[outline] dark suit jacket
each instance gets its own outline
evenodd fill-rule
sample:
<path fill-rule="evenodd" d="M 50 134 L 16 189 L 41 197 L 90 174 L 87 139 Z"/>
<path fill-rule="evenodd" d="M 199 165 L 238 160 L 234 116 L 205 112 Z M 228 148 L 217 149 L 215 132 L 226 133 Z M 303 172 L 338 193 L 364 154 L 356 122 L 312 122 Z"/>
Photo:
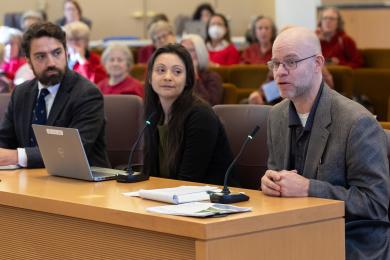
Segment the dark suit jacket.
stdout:
<path fill-rule="evenodd" d="M 108 167 L 109 163 L 105 148 L 105 131 L 104 108 L 103 97 L 97 87 L 77 73 L 67 70 L 63 80 L 60 86 L 49 114 L 47 125 L 63 127 L 78 128 L 84 148 L 90 164 L 97 166 Z M 38 81 L 36 79 L 26 82 L 17 87 L 13 92 L 11 98 L 5 117 L 0 127 L 0 147 L 12 149 L 21 148 L 25 148 L 27 156 L 29 168 L 43 167 L 43 161 L 38 147 L 29 147 L 31 134 L 31 120 L 33 107 L 35 104 L 38 93 Z"/>
<path fill-rule="evenodd" d="M 387 156 L 386 137 L 383 130 L 373 116 L 363 107 L 328 88 L 324 87 L 316 112 L 310 138 L 304 169 L 302 175 L 310 179 L 309 196 L 341 200 L 345 202 L 346 216 L 346 222 L 363 221 L 353 228 L 355 234 L 362 233 L 366 236 L 371 235 L 378 236 L 384 240 L 388 240 L 388 209 L 390 192 L 389 181 L 389 170 Z M 290 101 L 285 100 L 272 108 L 269 118 L 268 131 L 268 142 L 269 156 L 268 165 L 269 169 L 278 170 L 287 169 L 290 155 L 290 130 L 288 126 L 288 109 Z M 359 259 L 357 254 L 352 257 L 354 251 L 359 250 L 358 245 L 347 240 L 347 258 Z M 370 221 L 381 223 L 375 233 L 371 231 L 356 232 L 357 227 L 370 227 Z M 369 247 L 372 251 L 378 244 L 373 243 Z M 349 235 L 347 227 L 347 238 L 355 239 Z"/>

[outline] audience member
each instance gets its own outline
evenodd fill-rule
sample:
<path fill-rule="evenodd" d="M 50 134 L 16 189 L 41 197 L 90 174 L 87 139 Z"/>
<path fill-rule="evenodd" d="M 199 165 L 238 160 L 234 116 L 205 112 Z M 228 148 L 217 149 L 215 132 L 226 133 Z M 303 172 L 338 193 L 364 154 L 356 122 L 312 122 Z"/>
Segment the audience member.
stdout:
<path fill-rule="evenodd" d="M 195 93 L 196 93 L 205 100 L 211 105 L 221 104 L 223 92 L 223 87 L 221 78 L 218 73 L 211 71 L 207 70 L 209 61 L 208 56 L 208 52 L 203 39 L 198 35 L 192 34 L 188 34 L 183 36 L 181 43 L 187 50 L 191 55 L 194 66 L 196 79 L 194 89 Z"/>
<path fill-rule="evenodd" d="M 70 23 L 72 23 L 78 21 L 82 22 L 85 24 L 90 28 L 92 28 L 92 24 L 91 20 L 82 16 L 82 10 L 80 4 L 75 0 L 65 0 L 64 3 L 64 16 L 58 19 L 56 22 L 57 25 L 64 26 Z"/>
<path fill-rule="evenodd" d="M 20 24 L 23 31 L 24 32 L 33 24 L 40 22 L 43 22 L 44 20 L 42 13 L 38 11 L 33 10 L 29 10 L 25 12 L 24 12 L 21 18 Z"/>
<path fill-rule="evenodd" d="M 231 42 L 229 25 L 227 20 L 223 14 L 219 14 L 212 15 L 207 24 L 206 31 L 207 29 L 206 43 L 209 53 L 210 61 L 215 65 L 230 65 L 239 63 L 240 57 L 239 53 L 232 42 Z"/>
<path fill-rule="evenodd" d="M 21 18 L 21 26 L 23 31 L 25 32 L 31 25 L 45 21 L 44 20 L 44 16 L 43 18 L 42 12 L 31 10 L 29 10 L 24 13 Z M 25 63 L 16 70 L 13 82 L 15 86 L 16 86 L 28 80 L 30 80 L 34 78 L 35 77 L 33 72 L 29 64 Z"/>
<path fill-rule="evenodd" d="M 208 3 L 204 3 L 197 6 L 197 7 L 193 14 L 193 20 L 197 21 L 201 21 L 205 23 L 207 23 L 211 16 L 215 14 L 215 12 L 212 6 Z"/>
<path fill-rule="evenodd" d="M 153 45 L 148 45 L 142 48 L 138 52 L 138 63 L 144 64 L 148 63 L 149 59 L 153 54 L 155 50 L 169 43 L 175 43 L 176 39 L 175 35 L 173 31 L 173 27 L 167 22 L 163 20 L 159 20 L 151 25 L 148 32 L 149 37 L 152 41 Z"/>
<path fill-rule="evenodd" d="M 241 62 L 247 64 L 265 64 L 271 59 L 272 55 L 272 46 L 273 42 L 276 38 L 277 30 L 275 25 L 271 18 L 266 17 L 262 16 L 259 16 L 253 21 L 251 29 L 253 39 L 256 41 L 243 51 L 241 57 Z"/>
<path fill-rule="evenodd" d="M 14 90 L 4 118 L 0 126 L 0 165 L 10 165 L 17 164 L 23 167 L 34 168 L 44 166 L 31 126 L 33 124 L 39 124 L 75 128 L 79 131 L 90 165 L 105 167 L 109 166 L 108 158 L 105 149 L 105 129 L 103 97 L 99 90 L 88 80 L 67 68 L 66 47 L 66 36 L 60 27 L 51 23 L 39 23 L 31 26 L 25 33 L 23 37 L 23 48 L 26 54 L 27 60 L 34 72 L 36 79 L 23 83 Z"/>
<path fill-rule="evenodd" d="M 7 93 L 11 91 L 12 87 L 12 83 L 6 76 L 4 72 L 0 69 L 0 93 Z M 2 64 L 3 63 L 4 55 L 4 45 L 0 43 L 0 68 Z"/>
<path fill-rule="evenodd" d="M 7 27 L 2 27 L 0 34 L 1 34 L 0 38 L 0 43 L 5 45 L 4 57 L 4 61 L 1 68 L 2 70 L 10 80 L 13 80 L 16 72 L 22 65 L 26 63 L 26 60 L 22 52 L 21 48 L 22 36 L 22 32 L 16 29 Z"/>
<path fill-rule="evenodd" d="M 144 87 L 140 82 L 129 75 L 129 72 L 134 64 L 133 56 L 128 47 L 124 45 L 116 44 L 110 44 L 104 51 L 102 55 L 102 60 L 105 67 L 109 75 L 109 77 L 105 79 L 98 83 L 98 85 L 103 94 L 130 94 L 137 95 L 143 98 L 144 94 Z"/>
<path fill-rule="evenodd" d="M 356 44 L 352 38 L 345 33 L 344 28 L 344 22 L 340 13 L 337 8 L 331 7 L 326 8 L 320 13 L 318 26 L 317 33 L 321 43 L 321 48 L 327 64 L 342 65 L 348 66 L 352 68 L 357 68 L 363 66 L 363 60 L 362 56 L 356 46 Z"/>
<path fill-rule="evenodd" d="M 264 194 L 272 196 L 291 197 L 317 197 L 345 201 L 346 241 L 346 258 L 352 260 L 365 259 L 390 259 L 388 210 L 390 193 L 389 170 L 387 155 L 387 141 L 384 131 L 373 115 L 362 106 L 332 90 L 324 85 L 321 69 L 325 62 L 319 41 L 315 34 L 309 30 L 301 27 L 294 27 L 281 32 L 274 42 L 270 64 L 281 95 L 285 100 L 273 107 L 268 118 L 268 169 L 261 180 L 261 188 Z"/>
<path fill-rule="evenodd" d="M 73 22 L 64 26 L 67 38 L 68 51 L 69 57 L 69 67 L 75 71 L 79 73 L 88 79 L 96 84 L 102 80 L 107 77 L 107 75 L 103 66 L 100 61 L 100 56 L 97 54 L 89 50 L 88 45 L 89 43 L 90 31 L 89 27 L 85 24 L 81 22 Z"/>
<path fill-rule="evenodd" d="M 195 73 L 191 56 L 184 47 L 178 44 L 170 44 L 156 50 L 148 65 L 147 76 L 145 87 L 145 117 L 149 118 L 152 114 L 152 125 L 146 128 L 145 135 L 144 162 L 143 171 L 148 175 L 182 180 L 207 183 L 222 184 L 224 179 L 224 174 L 232 159 L 232 155 L 224 129 L 217 116 L 209 105 L 193 94 L 193 88 L 195 81 Z"/>

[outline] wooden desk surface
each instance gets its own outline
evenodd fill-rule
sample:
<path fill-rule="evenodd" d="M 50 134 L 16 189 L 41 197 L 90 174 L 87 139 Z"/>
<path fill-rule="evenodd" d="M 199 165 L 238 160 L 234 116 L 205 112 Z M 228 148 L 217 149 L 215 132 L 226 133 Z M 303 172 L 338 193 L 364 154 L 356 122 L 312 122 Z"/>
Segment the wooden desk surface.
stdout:
<path fill-rule="evenodd" d="M 95 183 L 58 177 L 49 176 L 45 169 L 29 170 L 22 169 L 13 171 L 0 171 L 0 204 L 10 206 L 96 221 L 149 230 L 204 240 L 224 237 L 281 227 L 296 225 L 302 223 L 313 223 L 328 219 L 340 218 L 344 216 L 344 203 L 340 201 L 329 200 L 314 198 L 277 198 L 265 196 L 260 191 L 237 189 L 231 189 L 237 191 L 245 191 L 250 197 L 249 202 L 237 203 L 237 206 L 252 207 L 252 212 L 229 215 L 228 217 L 202 219 L 186 217 L 162 215 L 147 212 L 146 208 L 151 206 L 164 205 L 164 203 L 157 202 L 134 197 L 126 197 L 121 194 L 125 192 L 164 187 L 173 187 L 181 185 L 194 185 L 194 183 L 158 178 L 152 178 L 148 181 L 134 184 L 123 184 L 113 181 L 99 182 Z"/>

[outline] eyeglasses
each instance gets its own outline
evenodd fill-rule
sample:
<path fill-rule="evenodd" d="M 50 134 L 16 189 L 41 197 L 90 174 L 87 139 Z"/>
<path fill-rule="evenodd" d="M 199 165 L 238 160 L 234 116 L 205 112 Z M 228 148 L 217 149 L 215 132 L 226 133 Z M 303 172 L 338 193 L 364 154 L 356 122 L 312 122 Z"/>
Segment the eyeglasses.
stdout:
<path fill-rule="evenodd" d="M 164 40 L 173 33 L 168 32 L 164 32 L 158 35 L 153 36 L 153 40 L 157 42 L 158 41 Z"/>
<path fill-rule="evenodd" d="M 320 19 L 325 21 L 326 20 L 332 21 L 336 21 L 338 18 L 337 17 L 325 16 Z"/>
<path fill-rule="evenodd" d="M 288 59 L 282 62 L 271 60 L 267 62 L 267 65 L 270 70 L 277 70 L 281 64 L 283 65 L 284 69 L 288 70 L 292 70 L 296 69 L 299 62 L 312 58 L 317 56 L 317 54 L 301 59 L 297 60 L 293 59 Z"/>

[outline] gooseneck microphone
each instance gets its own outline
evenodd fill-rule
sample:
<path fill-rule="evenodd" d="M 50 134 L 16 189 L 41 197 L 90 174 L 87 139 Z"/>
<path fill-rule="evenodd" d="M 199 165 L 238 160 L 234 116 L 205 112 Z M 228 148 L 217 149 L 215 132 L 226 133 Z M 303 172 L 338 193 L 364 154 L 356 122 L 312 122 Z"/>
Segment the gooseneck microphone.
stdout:
<path fill-rule="evenodd" d="M 210 201 L 214 203 L 220 203 L 227 204 L 245 201 L 249 200 L 249 196 L 246 195 L 242 193 L 231 193 L 228 187 L 228 180 L 233 167 L 241 155 L 249 141 L 251 141 L 254 137 L 260 128 L 257 124 L 254 129 L 252 131 L 247 137 L 241 147 L 239 152 L 229 166 L 225 174 L 223 191 L 219 192 L 211 193 L 210 196 Z"/>
<path fill-rule="evenodd" d="M 132 158 L 135 151 L 147 127 L 151 125 L 151 120 L 154 115 L 155 115 L 155 111 L 149 115 L 149 116 L 145 122 L 145 125 L 136 140 L 132 147 L 129 157 L 128 164 L 127 174 L 118 174 L 117 178 L 117 182 L 126 183 L 130 183 L 144 181 L 149 179 L 149 176 L 140 172 L 134 172 L 132 168 Z"/>

